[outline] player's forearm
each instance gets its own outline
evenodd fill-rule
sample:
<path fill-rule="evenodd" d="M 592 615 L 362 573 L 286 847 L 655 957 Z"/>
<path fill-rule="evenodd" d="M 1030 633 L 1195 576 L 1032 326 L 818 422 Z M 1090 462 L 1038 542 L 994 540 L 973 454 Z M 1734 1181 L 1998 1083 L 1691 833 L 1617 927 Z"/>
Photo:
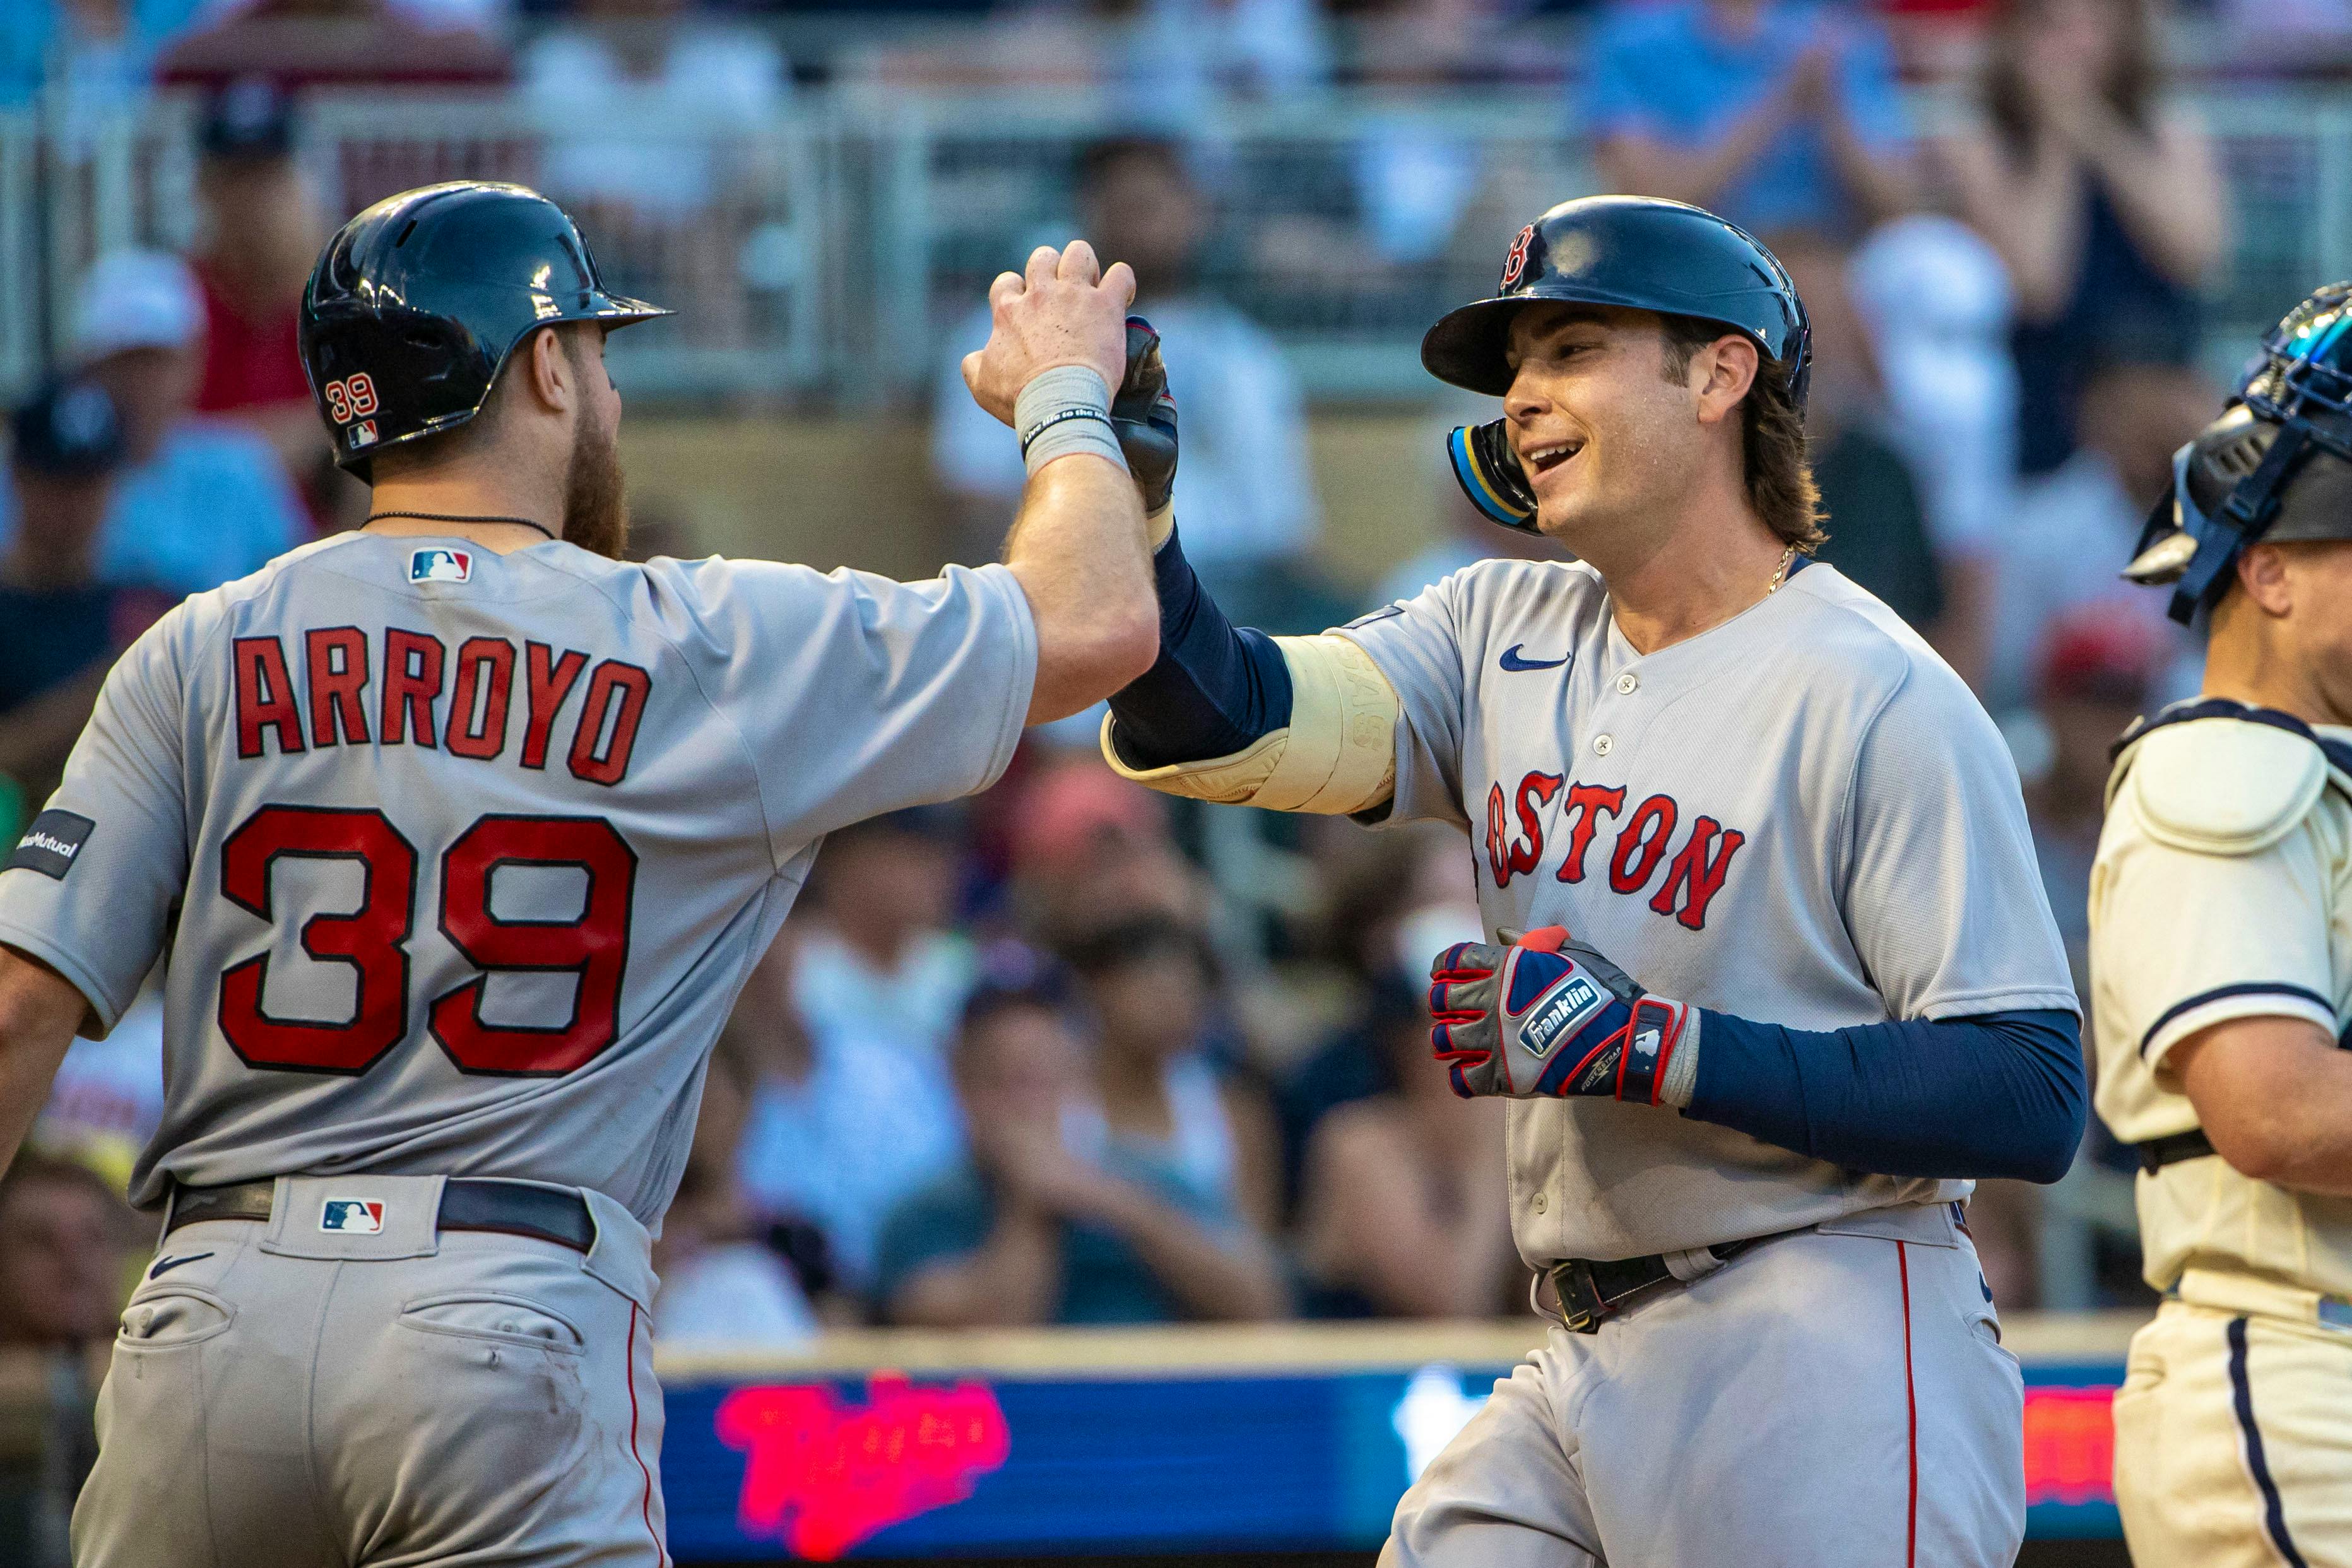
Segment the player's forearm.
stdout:
<path fill-rule="evenodd" d="M 1140 508 L 1134 484 L 1123 467 L 1102 457 L 1079 453 L 1048 464 L 1030 478 L 1006 549 L 1006 564 L 1024 588 L 1035 623 L 1038 649 L 1037 673 L 1026 722 L 1035 724 L 1076 713 L 1115 692 L 1150 668 L 1158 648 L 1158 625 Z"/>
<path fill-rule="evenodd" d="M 50 1085 L 86 1012 L 85 1003 L 78 990 L 47 967 L 0 947 L 0 1173 L 9 1167 L 47 1099 Z"/>
<path fill-rule="evenodd" d="M 1156 658 L 1150 670 L 1109 697 L 1120 758 L 1139 769 L 1230 756 L 1289 722 L 1293 695 L 1287 666 L 1271 637 L 1233 625 L 1199 580 L 1183 552 L 1180 530 L 1172 530 L 1151 559 L 1159 643 Z"/>
<path fill-rule="evenodd" d="M 1705 1009 L 1700 1015 L 1696 1075 L 1687 1113 L 1809 1156 L 1882 1176 L 1952 1178 L 2014 1177 L 2048 1184 L 2063 1176 L 2079 1145 L 2085 1119 L 2086 1090 L 2077 1020 L 2070 1012 L 2032 1011 L 1941 1020 L 1904 1020 L 1825 1031 L 1792 1030 Z"/>
<path fill-rule="evenodd" d="M 1172 531 L 1155 555 L 1155 581 L 1161 627 L 1160 655 L 1146 674 L 1114 695 L 1102 745 L 1107 759 L 1121 775 L 1169 794 L 1270 810 L 1339 814 L 1372 810 L 1391 799 L 1394 789 L 1395 738 L 1403 714 L 1397 692 L 1362 647 L 1339 635 L 1276 638 L 1232 626 L 1194 576 Z"/>
<path fill-rule="evenodd" d="M 1093 1218 L 1120 1235 L 1192 1318 L 1219 1321 L 1255 1321 L 1280 1316 L 1286 1304 L 1272 1255 L 1253 1235 L 1220 1236 L 1135 1186 L 1114 1178 L 1102 1188 Z"/>
<path fill-rule="evenodd" d="M 2352 1059 L 2319 1026 L 2301 1017 L 2263 1016 L 2227 1019 L 2179 1042 L 2164 1059 L 2164 1070 L 2178 1077 L 2217 1154 L 2244 1176 L 2317 1196 L 2352 1197 Z"/>

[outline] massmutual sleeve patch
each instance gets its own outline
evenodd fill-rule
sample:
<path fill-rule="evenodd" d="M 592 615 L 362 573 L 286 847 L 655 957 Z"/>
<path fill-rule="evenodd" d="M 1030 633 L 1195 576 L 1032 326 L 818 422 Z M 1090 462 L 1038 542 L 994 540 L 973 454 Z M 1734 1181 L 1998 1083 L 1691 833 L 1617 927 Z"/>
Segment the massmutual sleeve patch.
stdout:
<path fill-rule="evenodd" d="M 26 869 L 62 881 L 72 868 L 80 851 L 95 825 L 93 820 L 72 812 L 50 809 L 37 816 L 1 870 Z"/>

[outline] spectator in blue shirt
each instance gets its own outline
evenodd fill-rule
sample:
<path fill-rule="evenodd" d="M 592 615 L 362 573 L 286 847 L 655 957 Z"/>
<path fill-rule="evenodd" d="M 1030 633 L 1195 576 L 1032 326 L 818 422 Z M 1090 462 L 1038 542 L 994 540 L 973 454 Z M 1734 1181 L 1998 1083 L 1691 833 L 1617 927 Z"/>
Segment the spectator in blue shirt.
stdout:
<path fill-rule="evenodd" d="M 1912 187 L 1904 120 L 1888 40 L 1875 24 L 1857 13 L 1802 0 L 1671 0 L 1665 5 L 1620 5 L 1598 26 L 1591 39 L 1581 108 L 1602 175 L 1610 189 L 1684 200 L 1707 207 L 1755 232 L 1799 226 L 1850 236 L 1909 205 Z"/>
<path fill-rule="evenodd" d="M 123 431 L 111 398 L 95 384 L 68 382 L 37 393 L 12 418 L 6 491 L 23 520 L 16 537 L 0 554 L 0 775 L 24 800 L 39 801 L 53 789 L 113 659 L 169 606 L 164 595 L 108 577 L 96 563 L 96 540 L 123 455 Z"/>
<path fill-rule="evenodd" d="M 1090 1096 L 1087 1052 L 1050 987 L 1034 985 L 978 990 L 970 1002 L 950 1060 L 970 1145 L 969 1158 L 902 1204 L 885 1225 L 877 1257 L 877 1291 L 886 1316 L 894 1322 L 940 1327 L 1265 1318 L 1278 1314 L 1285 1301 L 1273 1258 L 1231 1209 L 1150 1161 L 1129 1157 L 1107 1136 Z"/>
<path fill-rule="evenodd" d="M 99 540 L 99 570 L 109 579 L 149 583 L 182 597 L 250 574 L 307 536 L 299 501 L 276 453 L 262 437 L 238 423 L 191 414 L 202 362 L 204 307 L 185 262 L 158 251 L 119 251 L 101 257 L 85 277 L 76 303 L 72 346 L 79 374 L 108 392 L 121 420 L 125 457 Z M 20 521 L 11 498 L 0 495 L 0 549 L 14 538 Z"/>
<path fill-rule="evenodd" d="M 0 5 L 0 110 L 26 109 L 37 104 L 46 87 L 55 95 L 51 107 L 62 110 L 73 141 L 96 119 L 140 107 L 150 93 L 156 60 L 163 46 L 194 18 L 203 0 L 8 0 Z"/>

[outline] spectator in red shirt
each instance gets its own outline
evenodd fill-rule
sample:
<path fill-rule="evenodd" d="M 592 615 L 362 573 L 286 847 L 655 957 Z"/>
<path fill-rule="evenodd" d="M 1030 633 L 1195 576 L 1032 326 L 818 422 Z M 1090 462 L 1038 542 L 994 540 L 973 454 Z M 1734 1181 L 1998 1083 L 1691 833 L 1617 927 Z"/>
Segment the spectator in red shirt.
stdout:
<path fill-rule="evenodd" d="M 331 448 L 310 398 L 299 351 L 299 314 L 303 287 L 325 233 L 317 203 L 294 160 L 292 104 L 268 78 L 247 76 L 230 84 L 212 99 L 203 124 L 197 183 L 206 222 L 205 246 L 192 260 L 205 317 L 205 348 L 194 409 L 247 423 L 268 440 L 301 491 L 314 524 L 324 530 L 346 487 L 359 489 L 333 467 Z"/>

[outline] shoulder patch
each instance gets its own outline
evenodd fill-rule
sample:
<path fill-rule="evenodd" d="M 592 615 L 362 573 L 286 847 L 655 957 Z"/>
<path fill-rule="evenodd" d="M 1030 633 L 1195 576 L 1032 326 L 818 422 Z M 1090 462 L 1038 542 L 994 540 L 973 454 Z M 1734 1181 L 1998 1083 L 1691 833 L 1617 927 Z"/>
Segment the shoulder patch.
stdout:
<path fill-rule="evenodd" d="M 2128 774 L 2120 783 L 2149 834 L 2162 843 L 2199 852 L 2238 855 L 2258 852 L 2286 835 L 2311 810 L 2328 782 L 2327 758 L 2313 740 L 2284 728 L 2226 716 L 2163 726 L 2148 732 L 2118 762 Z"/>

